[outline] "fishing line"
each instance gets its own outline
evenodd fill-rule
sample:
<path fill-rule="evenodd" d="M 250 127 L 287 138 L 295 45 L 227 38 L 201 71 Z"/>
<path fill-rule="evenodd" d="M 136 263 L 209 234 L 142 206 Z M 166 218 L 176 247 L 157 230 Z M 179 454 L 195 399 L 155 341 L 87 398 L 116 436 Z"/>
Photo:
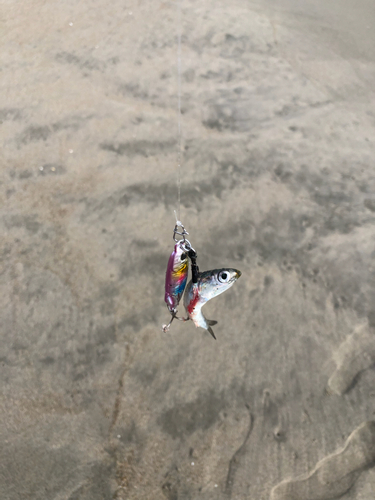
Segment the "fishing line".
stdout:
<path fill-rule="evenodd" d="M 178 196 L 178 220 L 180 220 L 181 202 L 181 172 L 182 150 L 182 129 L 181 108 L 181 48 L 182 26 L 181 4 L 181 0 L 177 0 L 177 74 L 178 108 L 178 124 L 177 167 L 178 171 L 177 174 Z"/>

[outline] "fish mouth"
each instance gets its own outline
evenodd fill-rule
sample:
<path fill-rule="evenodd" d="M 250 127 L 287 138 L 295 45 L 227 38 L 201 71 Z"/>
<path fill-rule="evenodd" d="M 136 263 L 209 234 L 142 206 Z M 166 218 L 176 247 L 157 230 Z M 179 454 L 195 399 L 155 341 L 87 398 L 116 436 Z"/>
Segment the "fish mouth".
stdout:
<path fill-rule="evenodd" d="M 230 283 L 234 283 L 241 275 L 242 274 L 241 271 L 234 269 L 233 268 L 234 273 L 234 277 L 233 275 L 229 282 Z"/>

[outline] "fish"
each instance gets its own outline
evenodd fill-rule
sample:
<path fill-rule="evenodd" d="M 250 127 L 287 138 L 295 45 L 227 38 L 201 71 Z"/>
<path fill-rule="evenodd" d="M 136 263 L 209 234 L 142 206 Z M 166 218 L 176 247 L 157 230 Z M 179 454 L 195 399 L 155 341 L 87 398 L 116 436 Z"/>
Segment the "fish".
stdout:
<path fill-rule="evenodd" d="M 177 309 L 179 303 L 186 286 L 188 276 L 189 262 L 187 251 L 182 242 L 178 242 L 174 247 L 174 249 L 169 258 L 166 274 L 165 285 L 165 301 L 172 316 L 175 316 Z"/>
<path fill-rule="evenodd" d="M 223 268 L 221 269 L 216 269 L 199 273 L 197 282 L 190 281 L 186 287 L 183 302 L 188 316 L 194 323 L 196 327 L 200 327 L 207 330 L 211 334 L 214 339 L 216 339 L 215 335 L 211 327 L 217 323 L 217 321 L 206 319 L 201 310 L 205 303 L 229 289 L 238 279 L 241 275 L 241 271 L 231 268 Z"/>

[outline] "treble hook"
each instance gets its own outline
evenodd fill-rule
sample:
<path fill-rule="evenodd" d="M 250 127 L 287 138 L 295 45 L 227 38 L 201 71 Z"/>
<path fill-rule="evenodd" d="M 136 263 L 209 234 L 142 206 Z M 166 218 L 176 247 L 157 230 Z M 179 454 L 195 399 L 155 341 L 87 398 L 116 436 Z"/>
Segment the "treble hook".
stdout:
<path fill-rule="evenodd" d="M 170 322 L 166 325 L 162 325 L 162 330 L 165 334 L 168 331 L 174 319 L 185 322 L 189 320 L 191 318 L 187 317 L 188 318 L 178 317 L 177 315 L 177 311 L 175 310 L 171 311 L 170 312 L 172 317 L 171 318 Z"/>

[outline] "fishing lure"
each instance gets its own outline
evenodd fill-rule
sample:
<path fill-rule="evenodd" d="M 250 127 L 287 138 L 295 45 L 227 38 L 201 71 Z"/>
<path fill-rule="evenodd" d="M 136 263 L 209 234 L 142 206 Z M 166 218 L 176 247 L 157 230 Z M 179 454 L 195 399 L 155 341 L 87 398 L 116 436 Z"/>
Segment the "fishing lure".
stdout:
<path fill-rule="evenodd" d="M 198 273 L 197 282 L 190 281 L 186 288 L 184 298 L 184 305 L 189 318 L 193 321 L 196 327 L 206 328 L 215 340 L 216 338 L 211 327 L 218 322 L 206 319 L 201 310 L 205 303 L 229 289 L 238 279 L 241 275 L 240 271 L 230 268 L 224 268 Z"/>
<path fill-rule="evenodd" d="M 189 266 L 189 257 L 192 263 L 192 270 L 193 278 L 196 282 L 199 269 L 196 263 L 196 253 L 186 236 L 188 233 L 180 221 L 176 221 L 176 223 L 173 234 L 173 238 L 176 243 L 173 251 L 169 258 L 166 274 L 165 287 L 165 301 L 172 317 L 168 325 L 163 325 L 163 331 L 167 332 L 174 318 L 185 322 L 190 318 L 181 318 L 177 316 L 177 309 L 183 293 L 185 289 L 187 281 Z M 176 239 L 176 235 L 182 236 L 181 240 Z"/>
<path fill-rule="evenodd" d="M 166 273 L 165 294 L 165 301 L 171 314 L 175 313 L 185 288 L 187 282 L 189 263 L 186 249 L 183 243 L 179 242 L 176 243 L 173 251 L 169 259 Z"/>

